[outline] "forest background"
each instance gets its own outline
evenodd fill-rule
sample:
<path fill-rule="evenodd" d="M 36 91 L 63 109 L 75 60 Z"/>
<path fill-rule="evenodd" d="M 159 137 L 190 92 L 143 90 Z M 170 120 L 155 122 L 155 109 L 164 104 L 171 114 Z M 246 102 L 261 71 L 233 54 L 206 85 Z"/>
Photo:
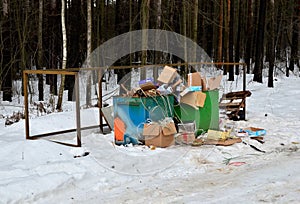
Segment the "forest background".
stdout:
<path fill-rule="evenodd" d="M 273 88 L 273 80 L 274 70 L 285 73 L 287 77 L 299 64 L 299 38 L 300 16 L 300 0 L 164 0 L 44 0 L 0 0 L 0 89 L 3 93 L 3 100 L 12 101 L 12 88 L 13 80 L 22 80 L 22 71 L 28 69 L 47 69 L 80 68 L 91 51 L 95 49 L 107 40 L 124 33 L 142 29 L 160 29 L 176 32 L 191 39 L 206 51 L 213 62 L 245 62 L 247 66 L 247 73 L 254 73 L 253 80 L 262 83 L 263 75 L 263 70 L 268 69 L 268 86 Z M 184 62 L 184 60 L 168 54 L 151 51 L 133 53 L 118 60 L 114 65 L 151 64 L 158 64 Z M 225 74 L 229 74 L 229 80 L 234 80 L 234 75 L 239 73 L 238 66 L 229 65 L 218 67 Z M 51 93 L 58 95 L 57 75 L 47 75 L 46 82 L 51 88 Z M 64 87 L 68 92 L 69 100 L 72 99 L 74 80 L 66 76 Z M 39 100 L 43 100 L 44 78 L 38 75 L 39 87 Z M 122 76 L 129 70 L 123 69 L 115 72 L 118 76 Z"/>

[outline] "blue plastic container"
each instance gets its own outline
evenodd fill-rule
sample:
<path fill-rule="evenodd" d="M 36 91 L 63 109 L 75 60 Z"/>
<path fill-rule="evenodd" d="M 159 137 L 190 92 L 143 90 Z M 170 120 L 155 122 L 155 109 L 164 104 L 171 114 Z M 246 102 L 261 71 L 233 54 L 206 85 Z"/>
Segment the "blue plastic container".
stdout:
<path fill-rule="evenodd" d="M 140 139 L 142 134 L 144 122 L 145 123 L 148 121 L 157 121 L 162 120 L 166 117 L 174 117 L 174 95 L 168 95 L 166 96 L 141 97 L 140 98 L 134 97 L 113 97 L 114 118 L 118 117 L 125 123 L 126 127 L 126 135 L 133 138 Z"/>

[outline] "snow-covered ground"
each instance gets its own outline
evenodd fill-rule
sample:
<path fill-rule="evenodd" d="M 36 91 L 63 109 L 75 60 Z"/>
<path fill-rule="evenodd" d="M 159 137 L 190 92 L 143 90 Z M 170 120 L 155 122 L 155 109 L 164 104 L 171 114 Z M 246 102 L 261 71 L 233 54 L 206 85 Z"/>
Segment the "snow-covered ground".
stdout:
<path fill-rule="evenodd" d="M 25 140 L 24 120 L 9 126 L 4 125 L 5 119 L 0 119 L 1 130 L 0 135 L 0 203 L 174 203 L 299 203 L 300 197 L 300 150 L 300 135 L 299 131 L 300 123 L 300 78 L 293 76 L 289 78 L 283 77 L 276 77 L 275 88 L 267 88 L 266 83 L 260 84 L 251 81 L 252 75 L 247 78 L 247 89 L 251 91 L 252 95 L 247 101 L 247 121 L 229 122 L 234 124 L 237 129 L 250 126 L 263 128 L 267 130 L 264 144 L 244 137 L 245 142 L 265 151 L 265 153 L 258 152 L 248 145 L 241 143 L 226 147 L 218 146 L 203 146 L 195 147 L 178 145 L 163 149 L 159 148 L 152 150 L 145 146 L 115 146 L 113 142 L 113 133 L 102 135 L 98 129 L 82 131 L 82 148 L 64 146 L 45 139 L 35 140 Z M 73 110 L 30 118 L 31 135 L 64 129 L 75 128 L 75 115 Z M 97 123 L 97 109 L 92 108 L 83 111 L 82 123 L 87 125 Z M 3 101 L 0 107 L 0 114 L 5 116 L 22 109 L 22 105 L 10 104 Z M 60 141 L 66 141 L 75 143 L 75 132 L 53 137 Z M 223 81 L 223 89 L 235 90 L 241 88 L 241 78 L 237 84 Z M 240 166 L 226 165 L 226 161 L 235 162 L 242 162 Z M 83 156 L 86 152 L 90 152 L 87 156 Z"/>

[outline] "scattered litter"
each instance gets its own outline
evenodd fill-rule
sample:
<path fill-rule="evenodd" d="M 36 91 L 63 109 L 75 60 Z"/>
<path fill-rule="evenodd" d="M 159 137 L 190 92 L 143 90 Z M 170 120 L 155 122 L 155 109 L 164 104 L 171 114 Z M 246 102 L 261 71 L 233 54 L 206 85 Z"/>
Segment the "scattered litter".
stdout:
<path fill-rule="evenodd" d="M 249 144 L 244 141 L 243 140 L 243 144 L 248 145 L 255 150 L 263 153 L 267 153 L 264 151 L 259 149 L 253 145 Z"/>
<path fill-rule="evenodd" d="M 198 139 L 194 140 L 194 143 L 193 141 L 192 146 L 209 145 L 225 146 L 229 146 L 234 144 L 236 143 L 240 143 L 242 142 L 241 138 L 229 138 L 225 140 L 219 140 L 205 139 L 201 138 L 203 139 Z"/>
<path fill-rule="evenodd" d="M 247 135 L 251 137 L 254 136 L 262 136 L 266 135 L 266 130 L 261 128 L 249 127 L 247 128 L 242 129 L 249 134 Z"/>
<path fill-rule="evenodd" d="M 81 155 L 76 155 L 72 156 L 75 158 L 82 157 L 89 155 L 89 152 L 85 152 Z"/>
<path fill-rule="evenodd" d="M 241 166 L 247 163 L 245 162 L 231 162 L 227 165 L 237 166 Z"/>

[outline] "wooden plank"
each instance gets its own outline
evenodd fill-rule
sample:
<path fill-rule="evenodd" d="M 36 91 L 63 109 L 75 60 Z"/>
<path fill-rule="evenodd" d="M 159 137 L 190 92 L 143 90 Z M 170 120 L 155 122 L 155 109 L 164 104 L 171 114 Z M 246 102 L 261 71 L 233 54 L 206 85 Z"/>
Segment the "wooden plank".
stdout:
<path fill-rule="evenodd" d="M 242 101 L 241 103 L 221 103 L 220 102 L 219 107 L 239 107 L 243 105 Z"/>

